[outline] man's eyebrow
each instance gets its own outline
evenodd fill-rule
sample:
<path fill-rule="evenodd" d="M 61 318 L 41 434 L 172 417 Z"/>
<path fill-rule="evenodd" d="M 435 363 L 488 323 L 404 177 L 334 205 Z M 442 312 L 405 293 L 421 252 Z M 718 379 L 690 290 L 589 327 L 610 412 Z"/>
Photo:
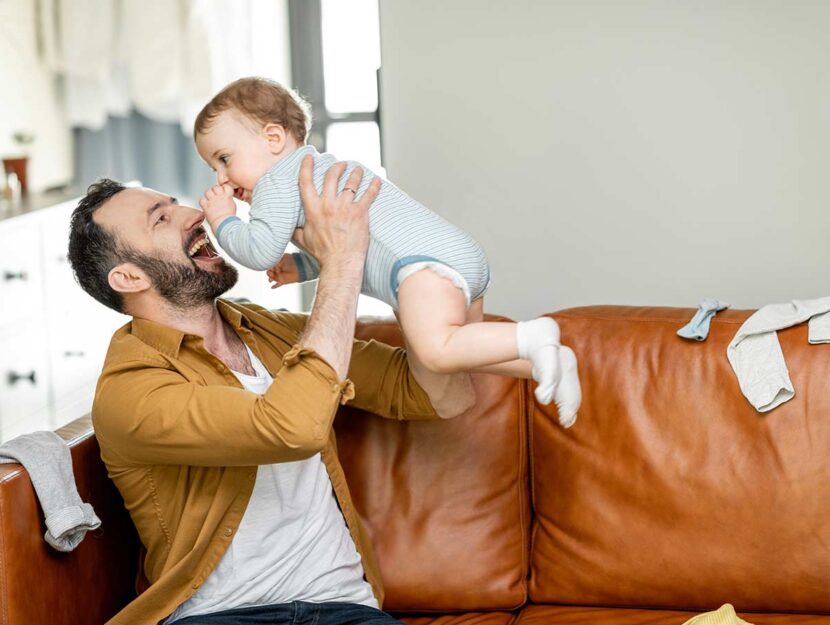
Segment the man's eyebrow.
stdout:
<path fill-rule="evenodd" d="M 158 201 L 147 209 L 146 213 L 147 217 L 147 223 L 149 223 L 153 213 L 161 207 L 163 202 L 162 201 Z M 168 198 L 169 203 L 174 204 L 178 204 L 177 198 L 170 196 Z"/>
<path fill-rule="evenodd" d="M 161 207 L 162 204 L 163 203 L 159 201 L 147 209 L 146 213 L 147 217 L 147 222 L 149 223 L 153 213 Z"/>

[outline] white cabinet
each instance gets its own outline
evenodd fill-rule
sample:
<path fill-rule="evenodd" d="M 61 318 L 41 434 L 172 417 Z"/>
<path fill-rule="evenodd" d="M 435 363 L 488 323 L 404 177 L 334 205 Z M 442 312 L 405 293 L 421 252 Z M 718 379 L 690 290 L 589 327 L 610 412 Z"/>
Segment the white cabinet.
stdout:
<path fill-rule="evenodd" d="M 75 281 L 66 256 L 70 215 L 78 201 L 73 200 L 0 221 L 0 442 L 30 431 L 56 428 L 88 412 L 109 341 L 114 330 L 127 321 L 127 317 L 108 310 L 81 290 Z"/>

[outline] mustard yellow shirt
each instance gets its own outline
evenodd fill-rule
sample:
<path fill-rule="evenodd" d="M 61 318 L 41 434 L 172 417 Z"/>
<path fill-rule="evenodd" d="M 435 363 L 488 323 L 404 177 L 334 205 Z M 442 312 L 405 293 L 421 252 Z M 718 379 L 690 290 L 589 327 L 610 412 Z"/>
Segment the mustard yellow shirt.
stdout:
<path fill-rule="evenodd" d="M 354 341 L 348 381 L 340 383 L 333 369 L 318 354 L 297 344 L 306 320 L 304 315 L 270 312 L 259 306 L 217 300 L 218 311 L 269 370 L 275 381 L 262 396 L 246 391 L 228 368 L 205 349 L 202 338 L 136 317 L 113 335 L 95 395 L 91 418 L 108 473 L 120 491 L 146 552 L 143 571 L 151 586 L 109 621 L 110 625 L 156 623 L 165 618 L 205 580 L 222 557 L 240 524 L 254 485 L 258 465 L 300 460 L 320 452 L 344 517 L 362 561 L 366 577 L 382 606 L 383 590 L 369 540 L 354 508 L 336 450 L 332 424 L 339 405 L 344 402 L 384 417 L 398 419 L 437 419 L 429 400 L 408 369 L 404 351 L 373 341 Z"/>

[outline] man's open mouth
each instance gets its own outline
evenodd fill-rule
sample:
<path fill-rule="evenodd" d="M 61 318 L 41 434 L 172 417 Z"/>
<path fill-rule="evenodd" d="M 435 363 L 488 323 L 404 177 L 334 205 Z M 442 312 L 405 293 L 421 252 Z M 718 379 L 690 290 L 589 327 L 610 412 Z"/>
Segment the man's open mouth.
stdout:
<path fill-rule="evenodd" d="M 196 260 L 212 260 L 220 257 L 216 251 L 206 233 L 197 236 L 196 240 L 192 242 L 187 252 L 190 258 Z"/>

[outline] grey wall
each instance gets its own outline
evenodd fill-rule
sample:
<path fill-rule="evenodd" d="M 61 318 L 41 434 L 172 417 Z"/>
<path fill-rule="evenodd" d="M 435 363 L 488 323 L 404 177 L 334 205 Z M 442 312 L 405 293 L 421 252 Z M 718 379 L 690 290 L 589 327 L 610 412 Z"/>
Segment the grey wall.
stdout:
<path fill-rule="evenodd" d="M 600 303 L 694 306 L 702 296 L 715 296 L 742 307 L 830 294 L 830 205 L 830 39 L 830 3 L 751 1 L 690 2 L 664 1 L 615 2 L 583 1 L 381 0 L 382 60 L 382 116 L 385 166 L 391 179 L 412 196 L 473 234 L 488 251 L 494 278 L 486 309 L 521 317 L 569 306 Z"/>

